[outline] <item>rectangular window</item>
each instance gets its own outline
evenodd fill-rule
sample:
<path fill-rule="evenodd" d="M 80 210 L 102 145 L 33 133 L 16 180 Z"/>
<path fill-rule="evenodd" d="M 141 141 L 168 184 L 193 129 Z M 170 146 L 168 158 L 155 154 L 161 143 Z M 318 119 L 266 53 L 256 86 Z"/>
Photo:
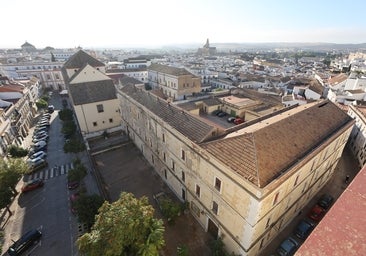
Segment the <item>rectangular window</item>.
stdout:
<path fill-rule="evenodd" d="M 213 201 L 212 206 L 212 210 L 217 216 L 218 212 L 218 204 L 214 201 Z"/>
<path fill-rule="evenodd" d="M 267 219 L 266 228 L 268 228 L 270 224 L 270 218 Z"/>
<path fill-rule="evenodd" d="M 185 173 L 183 170 L 181 173 L 181 178 L 184 183 L 185 181 Z"/>
<path fill-rule="evenodd" d="M 165 168 L 164 170 L 164 176 L 166 180 L 167 178 L 167 172 Z"/>
<path fill-rule="evenodd" d="M 296 176 L 295 183 L 294 181 L 294 186 L 296 186 L 298 182 L 299 176 L 300 175 Z"/>
<path fill-rule="evenodd" d="M 195 193 L 197 197 L 200 197 L 200 186 L 196 184 Z"/>
<path fill-rule="evenodd" d="M 185 152 L 182 148 L 181 153 L 181 159 L 184 160 L 185 160 Z"/>
<path fill-rule="evenodd" d="M 97 108 L 98 113 L 104 112 L 103 104 L 99 104 L 98 103 Z"/>
<path fill-rule="evenodd" d="M 221 180 L 216 177 L 215 180 L 215 185 L 214 183 L 215 188 L 219 191 L 221 191 Z"/>
<path fill-rule="evenodd" d="M 163 153 L 163 159 L 165 163 L 166 161 L 166 155 L 167 154 Z"/>
<path fill-rule="evenodd" d="M 182 189 L 182 198 L 185 202 L 186 198 L 186 193 L 185 189 Z"/>
<path fill-rule="evenodd" d="M 93 122 L 93 126 L 96 127 L 97 126 L 97 122 Z"/>
<path fill-rule="evenodd" d="M 113 119 L 111 117 L 109 120 L 110 123 L 113 123 Z"/>
<path fill-rule="evenodd" d="M 278 201 L 279 196 L 279 192 L 277 192 L 275 196 L 273 201 L 273 205 L 275 205 Z"/>
<path fill-rule="evenodd" d="M 162 134 L 162 140 L 165 144 L 165 134 Z"/>
<path fill-rule="evenodd" d="M 174 172 L 175 168 L 175 163 L 172 159 L 172 169 Z"/>

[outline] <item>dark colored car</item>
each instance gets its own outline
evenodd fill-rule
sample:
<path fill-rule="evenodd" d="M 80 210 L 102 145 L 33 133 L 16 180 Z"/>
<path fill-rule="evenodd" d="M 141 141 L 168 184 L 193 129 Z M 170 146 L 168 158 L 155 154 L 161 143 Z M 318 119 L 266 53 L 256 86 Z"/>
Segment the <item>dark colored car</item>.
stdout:
<path fill-rule="evenodd" d="M 216 115 L 220 113 L 222 111 L 217 109 L 213 111 L 212 114 L 212 115 Z"/>
<path fill-rule="evenodd" d="M 308 214 L 308 217 L 313 220 L 316 221 L 320 221 L 322 219 L 326 212 L 327 211 L 320 206 L 319 205 L 315 205 L 310 211 Z"/>
<path fill-rule="evenodd" d="M 72 190 L 77 188 L 78 186 L 79 188 L 80 183 L 77 181 L 69 181 L 68 184 L 68 189 Z"/>
<path fill-rule="evenodd" d="M 327 194 L 323 194 L 319 200 L 318 203 L 319 207 L 320 205 L 323 209 L 328 210 L 332 203 L 333 203 L 334 199 L 331 195 Z"/>
<path fill-rule="evenodd" d="M 309 235 L 314 228 L 315 227 L 315 223 L 309 220 L 304 219 L 300 221 L 300 222 L 297 226 L 295 230 L 295 235 L 299 238 L 303 240 L 305 240 Z"/>
<path fill-rule="evenodd" d="M 22 190 L 23 193 L 34 190 L 43 186 L 44 185 L 44 181 L 42 179 L 38 178 L 37 179 L 31 180 L 24 184 L 24 185 L 21 190 Z"/>
<path fill-rule="evenodd" d="M 284 256 L 293 255 L 296 250 L 299 246 L 299 243 L 294 239 L 295 238 L 289 237 L 281 243 L 279 247 L 277 249 L 277 253 L 282 256 Z"/>
<path fill-rule="evenodd" d="M 17 256 L 22 254 L 23 253 L 34 244 L 38 242 L 41 238 L 42 234 L 39 230 L 33 229 L 24 234 L 22 237 L 11 245 L 7 251 L 7 253 L 11 256 Z"/>
<path fill-rule="evenodd" d="M 227 115 L 227 113 L 225 112 L 221 112 L 216 115 L 219 117 L 223 117 Z"/>

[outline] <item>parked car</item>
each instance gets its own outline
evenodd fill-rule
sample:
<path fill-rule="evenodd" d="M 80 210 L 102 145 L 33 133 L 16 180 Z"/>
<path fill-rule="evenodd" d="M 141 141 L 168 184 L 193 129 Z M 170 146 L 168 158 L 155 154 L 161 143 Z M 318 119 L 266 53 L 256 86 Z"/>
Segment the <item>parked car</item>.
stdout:
<path fill-rule="evenodd" d="M 30 156 L 38 152 L 42 151 L 46 152 L 47 150 L 47 145 L 39 147 L 36 147 L 38 148 L 32 147 L 30 148 L 28 156 Z"/>
<path fill-rule="evenodd" d="M 80 193 L 78 192 L 75 193 L 70 196 L 70 198 L 71 212 L 74 214 L 76 214 L 76 210 L 74 206 L 76 201 L 77 201 L 80 196 Z"/>
<path fill-rule="evenodd" d="M 217 109 L 215 110 L 210 114 L 215 115 L 216 115 L 222 111 Z"/>
<path fill-rule="evenodd" d="M 29 161 L 28 160 L 29 170 L 31 172 L 33 172 L 42 168 L 46 167 L 48 164 L 46 160 L 38 157 L 39 158 L 32 159 L 28 159 Z"/>
<path fill-rule="evenodd" d="M 35 138 L 40 137 L 44 135 L 48 135 L 48 132 L 45 130 L 42 130 L 34 132 L 32 138 Z"/>
<path fill-rule="evenodd" d="M 243 123 L 245 121 L 241 118 L 237 118 L 234 120 L 234 124 L 238 125 L 239 124 Z"/>
<path fill-rule="evenodd" d="M 323 194 L 320 199 L 319 199 L 317 204 L 323 208 L 323 209 L 328 210 L 332 203 L 333 203 L 334 199 L 331 195 L 327 194 Z"/>
<path fill-rule="evenodd" d="M 42 234 L 39 230 L 33 229 L 24 234 L 20 239 L 16 241 L 11 245 L 7 251 L 7 253 L 11 256 L 17 256 L 22 254 L 34 244 L 38 242 L 41 238 Z"/>
<path fill-rule="evenodd" d="M 49 127 L 49 125 L 39 125 L 41 126 L 36 126 L 35 130 L 34 131 L 34 132 L 43 131 L 48 131 Z"/>
<path fill-rule="evenodd" d="M 311 221 L 306 219 L 302 219 L 297 226 L 295 230 L 295 235 L 299 238 L 303 240 L 305 240 L 309 235 L 314 228 L 315 227 L 315 223 Z"/>
<path fill-rule="evenodd" d="M 44 113 L 41 115 L 41 118 L 47 117 L 45 118 L 50 119 L 51 118 L 51 114 L 49 113 Z"/>
<path fill-rule="evenodd" d="M 320 221 L 323 217 L 325 214 L 326 210 L 320 206 L 316 204 L 309 212 L 308 215 L 309 218 L 315 221 Z"/>
<path fill-rule="evenodd" d="M 48 120 L 46 121 L 42 121 L 42 120 L 38 122 L 37 123 L 37 127 L 42 126 L 49 126 L 50 124 Z"/>
<path fill-rule="evenodd" d="M 38 137 L 33 138 L 32 141 L 34 143 L 36 143 L 40 141 L 47 141 L 49 136 L 46 134 L 43 135 Z"/>
<path fill-rule="evenodd" d="M 230 123 L 235 122 L 233 121 L 237 118 L 230 116 L 232 117 L 228 117 L 227 121 Z"/>
<path fill-rule="evenodd" d="M 48 108 L 48 113 L 53 113 L 54 111 L 54 106 L 53 105 L 49 105 Z"/>
<path fill-rule="evenodd" d="M 29 158 L 32 159 L 38 158 L 45 159 L 47 155 L 47 153 L 43 151 L 39 151 L 35 153 L 30 156 Z"/>
<path fill-rule="evenodd" d="M 281 243 L 277 250 L 276 250 L 279 255 L 284 256 L 293 255 L 296 250 L 299 246 L 299 244 L 293 237 L 289 237 Z"/>
<path fill-rule="evenodd" d="M 216 115 L 219 117 L 223 117 L 227 115 L 227 113 L 225 112 L 221 112 Z"/>
<path fill-rule="evenodd" d="M 78 188 L 80 184 L 78 181 L 69 181 L 68 184 L 68 189 L 72 190 Z"/>
<path fill-rule="evenodd" d="M 42 179 L 38 178 L 37 179 L 31 180 L 25 183 L 22 188 L 21 190 L 23 193 L 34 190 L 43 186 L 44 185 L 44 181 Z"/>

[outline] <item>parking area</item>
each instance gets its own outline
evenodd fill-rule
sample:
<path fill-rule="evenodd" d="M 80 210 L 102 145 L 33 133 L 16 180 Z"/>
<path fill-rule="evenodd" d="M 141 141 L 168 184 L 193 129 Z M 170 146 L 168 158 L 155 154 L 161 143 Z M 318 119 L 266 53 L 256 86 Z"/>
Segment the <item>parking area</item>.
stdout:
<path fill-rule="evenodd" d="M 159 211 L 157 203 L 153 200 L 153 195 L 160 192 L 164 192 L 174 197 L 172 193 L 145 159 L 138 149 L 129 141 L 125 141 L 118 147 L 116 147 L 112 150 L 92 155 L 92 160 L 97 172 L 100 174 L 101 183 L 109 197 L 110 201 L 114 201 L 118 199 L 121 192 L 124 191 L 133 193 L 136 197 L 147 196 L 151 205 L 156 209 L 155 212 L 156 217 L 163 219 L 165 224 L 165 237 L 166 245 L 160 255 L 172 256 L 177 255 L 177 247 L 181 245 L 187 246 L 189 251 L 189 255 L 205 256 L 211 255 L 209 245 L 209 241 L 212 239 L 208 233 L 207 234 L 190 213 L 180 215 L 173 224 L 168 224 Z"/>

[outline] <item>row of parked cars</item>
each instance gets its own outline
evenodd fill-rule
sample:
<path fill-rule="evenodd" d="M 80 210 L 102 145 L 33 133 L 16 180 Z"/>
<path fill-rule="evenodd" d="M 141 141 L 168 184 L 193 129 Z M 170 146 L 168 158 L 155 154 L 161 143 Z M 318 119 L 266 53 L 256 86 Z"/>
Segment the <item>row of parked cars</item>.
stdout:
<path fill-rule="evenodd" d="M 48 165 L 46 160 L 47 154 L 47 144 L 49 137 L 48 131 L 50 126 L 50 122 L 51 114 L 49 113 L 45 113 L 40 116 L 40 118 L 37 123 L 33 133 L 32 140 L 33 144 L 29 152 L 29 157 L 27 161 L 31 172 L 35 171 Z"/>
<path fill-rule="evenodd" d="M 320 221 L 332 204 L 334 200 L 332 196 L 328 194 L 324 194 L 318 201 L 311 209 L 308 213 L 306 218 L 302 219 L 295 228 L 294 233 L 295 237 L 291 236 L 284 240 L 277 249 L 276 251 L 279 255 L 284 256 L 293 255 L 300 245 L 300 243 L 306 239 L 310 234 L 315 227 L 318 222 Z"/>
<path fill-rule="evenodd" d="M 236 124 L 237 125 L 239 124 L 244 123 L 244 119 L 238 116 L 234 117 L 235 116 L 230 116 L 227 118 L 227 122 Z M 220 110 L 216 110 L 212 112 L 212 115 L 215 115 L 219 117 L 226 117 L 228 114 L 225 112 Z"/>

